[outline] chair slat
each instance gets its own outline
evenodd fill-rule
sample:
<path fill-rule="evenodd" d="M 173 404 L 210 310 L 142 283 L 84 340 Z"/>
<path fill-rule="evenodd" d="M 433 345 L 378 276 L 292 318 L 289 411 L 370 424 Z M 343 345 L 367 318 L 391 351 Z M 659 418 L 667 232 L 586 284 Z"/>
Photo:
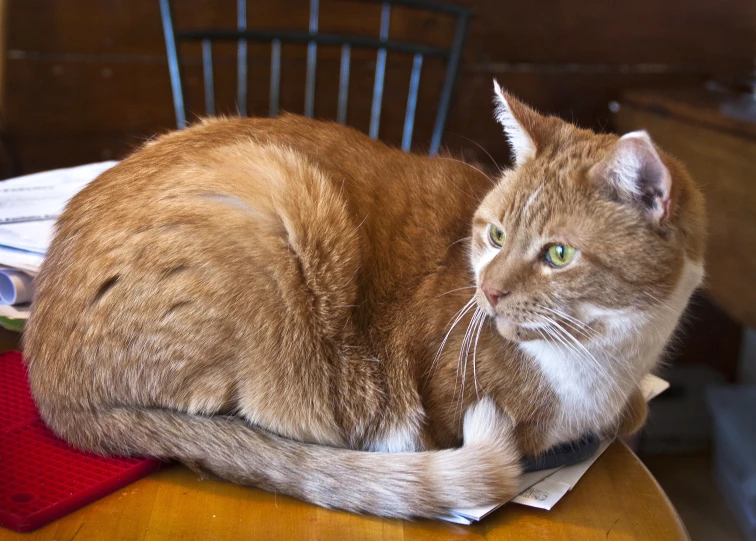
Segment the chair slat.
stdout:
<path fill-rule="evenodd" d="M 433 156 L 437 154 L 439 150 L 454 86 L 460 61 L 468 24 L 469 12 L 465 11 L 460 13 L 457 23 L 451 53 L 447 65 L 447 69 L 432 137 L 429 151 L 429 155 Z"/>
<path fill-rule="evenodd" d="M 372 37 L 323 33 L 311 34 L 307 31 L 295 31 L 251 29 L 246 31 L 230 30 L 207 29 L 177 32 L 176 36 L 180 40 L 187 40 L 200 41 L 204 39 L 211 39 L 215 41 L 231 41 L 235 42 L 241 39 L 245 39 L 249 42 L 253 41 L 268 42 L 274 39 L 279 39 L 283 42 L 298 43 L 305 43 L 313 42 L 319 45 L 338 45 L 349 44 L 354 48 L 385 49 L 390 52 L 395 52 L 413 55 L 417 53 L 423 54 L 425 58 L 432 57 L 448 59 L 450 55 L 449 50 L 427 45 L 390 40 L 382 41 L 377 37 Z"/>
<path fill-rule="evenodd" d="M 304 116 L 312 118 L 314 114 L 315 88 L 316 67 L 317 57 L 317 44 L 312 41 L 308 43 L 307 54 L 307 62 L 305 100 Z M 310 34 L 316 34 L 318 30 L 318 22 L 319 0 L 310 0 L 310 13 L 309 30 Z"/>
<path fill-rule="evenodd" d="M 369 132 L 369 136 L 374 139 L 377 139 L 379 131 L 381 110 L 385 75 L 386 58 L 387 52 L 385 48 L 380 48 L 377 54 L 376 69 Z M 390 21 L 391 4 L 386 2 L 382 3 L 380 34 L 380 40 L 384 41 L 388 40 Z"/>
<path fill-rule="evenodd" d="M 337 121 L 341 124 L 346 124 L 348 97 L 350 70 L 351 50 L 351 46 L 347 44 L 342 46 L 340 70 L 339 91 L 338 100 Z"/>
<path fill-rule="evenodd" d="M 206 39 L 202 41 L 203 78 L 204 82 L 205 110 L 205 114 L 211 116 L 215 115 L 215 101 L 214 92 L 213 69 L 212 44 L 211 40 Z"/>
<path fill-rule="evenodd" d="M 279 112 L 280 94 L 281 64 L 281 41 L 277 39 L 274 39 L 271 44 L 271 68 L 270 89 L 269 112 L 269 116 L 273 117 L 277 116 Z"/>
<path fill-rule="evenodd" d="M 239 39 L 237 46 L 237 111 L 240 116 L 247 116 L 248 112 L 247 105 L 247 89 L 248 75 L 247 52 L 247 39 Z M 239 31 L 246 31 L 247 27 L 247 11 L 246 0 L 237 0 L 237 27 Z"/>
<path fill-rule="evenodd" d="M 174 29 L 171 0 L 160 0 L 160 9 L 165 41 L 166 43 L 166 50 L 172 89 L 177 128 L 182 130 L 186 125 L 186 112 L 184 102 L 180 69 L 177 51 L 177 43 Z"/>
<path fill-rule="evenodd" d="M 406 109 L 402 143 L 402 150 L 406 151 L 410 151 L 412 140 L 413 131 L 415 116 L 417 105 L 418 94 L 423 58 L 422 54 L 417 54 L 414 56 L 410 82 L 408 100 Z"/>

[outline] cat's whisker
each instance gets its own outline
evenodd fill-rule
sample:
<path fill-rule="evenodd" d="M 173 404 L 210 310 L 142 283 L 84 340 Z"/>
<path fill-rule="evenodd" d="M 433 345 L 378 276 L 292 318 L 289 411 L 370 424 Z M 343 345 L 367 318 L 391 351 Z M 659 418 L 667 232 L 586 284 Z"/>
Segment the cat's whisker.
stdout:
<path fill-rule="evenodd" d="M 600 337 L 600 333 L 585 323 L 572 316 L 561 310 L 542 305 L 538 305 L 539 308 L 549 311 L 560 317 L 573 324 L 573 326 L 578 326 L 582 330 L 583 334 L 587 336 L 591 336 Z"/>
<path fill-rule="evenodd" d="M 566 325 L 589 340 L 594 346 L 599 348 L 605 355 L 615 361 L 616 359 L 613 354 L 608 351 L 602 344 L 604 338 L 602 334 L 589 326 L 572 317 L 565 313 L 558 310 L 553 310 L 544 306 L 542 308 L 550 311 L 563 318 Z M 611 344 L 606 344 L 617 353 L 617 348 Z"/>
<path fill-rule="evenodd" d="M 576 356 L 589 364 L 595 368 L 607 383 L 611 385 L 612 378 L 604 366 L 597 360 L 593 354 L 589 351 L 573 336 L 567 331 L 556 321 L 546 316 L 542 316 L 553 329 L 558 332 L 551 334 L 555 337 L 562 336 L 561 342 L 568 350 L 573 352 Z M 573 345 L 565 342 L 564 338 L 569 338 Z"/>
<path fill-rule="evenodd" d="M 612 391 L 616 386 L 613 380 L 604 367 L 594 361 L 591 357 L 587 357 L 573 345 L 566 341 L 562 332 L 558 332 L 558 328 L 552 326 L 550 329 L 549 335 L 556 339 L 565 349 L 568 354 L 574 355 L 576 359 L 587 365 L 588 368 L 595 370 L 600 381 Z"/>
<path fill-rule="evenodd" d="M 466 372 L 474 336 L 479 322 L 486 315 L 483 311 L 477 308 L 471 320 L 471 323 L 469 327 L 469 337 L 468 337 L 464 354 L 464 365 L 462 375 L 462 380 L 460 398 L 460 416 L 461 416 L 464 403 L 464 394 L 466 379 Z"/>
<path fill-rule="evenodd" d="M 453 242 L 446 248 L 445 253 L 453 246 L 461 242 L 472 239 L 472 236 L 465 236 L 467 237 L 463 237 Z"/>
<path fill-rule="evenodd" d="M 357 230 L 362 226 L 369 216 L 369 214 L 367 214 L 362 220 L 355 228 L 355 232 Z"/>
<path fill-rule="evenodd" d="M 577 333 L 581 336 L 588 340 L 594 340 L 599 336 L 590 334 L 584 330 L 580 328 L 575 324 L 567 320 L 564 320 L 564 323 L 569 326 L 570 329 Z M 538 314 L 542 316 L 544 314 Z"/>
<path fill-rule="evenodd" d="M 582 347 L 582 345 L 570 334 L 555 321 L 551 318 L 541 315 L 546 321 L 547 327 L 543 329 L 547 335 L 558 342 L 564 347 L 568 354 L 571 354 L 594 369 L 610 389 L 618 392 L 621 390 L 615 384 L 607 370 L 588 350 L 583 347 L 584 353 L 578 349 L 572 344 L 566 341 L 565 334 Z M 546 343 L 552 348 L 555 346 L 546 338 Z M 536 328 L 536 332 L 543 337 L 541 330 Z"/>
<path fill-rule="evenodd" d="M 448 321 L 455 321 L 451 325 L 449 332 L 450 332 L 461 317 L 463 317 L 465 313 L 471 309 L 473 304 L 475 300 L 474 297 L 466 302 L 461 309 L 456 312 L 454 316 Z M 447 335 L 448 337 L 448 332 Z"/>
<path fill-rule="evenodd" d="M 454 391 L 451 399 L 450 410 L 453 406 L 456 400 L 457 391 L 461 368 L 462 354 L 467 337 L 472 321 L 472 317 L 471 317 L 460 345 L 460 351 L 458 356 L 457 361 L 454 386 L 453 387 Z"/>
<path fill-rule="evenodd" d="M 362 264 L 358 265 L 355 271 L 352 276 L 346 284 L 347 285 L 351 284 L 354 279 L 358 276 L 361 269 L 361 265 Z"/>
<path fill-rule="evenodd" d="M 471 164 L 465 162 L 448 156 L 442 157 L 437 156 L 436 159 L 446 160 L 453 161 L 466 166 L 478 172 L 486 178 L 494 187 L 496 186 L 495 182 L 491 179 L 489 175 L 488 175 L 480 169 L 476 167 Z"/>
<path fill-rule="evenodd" d="M 457 379 L 458 380 L 464 363 L 464 370 L 462 374 L 461 391 L 461 400 L 463 399 L 464 393 L 464 388 L 466 372 L 467 360 L 469 356 L 469 347 L 472 336 L 472 330 L 475 323 L 477 322 L 477 318 L 480 312 L 477 307 L 471 318 L 462 341 L 458 358 L 457 367 L 457 374 L 455 380 L 455 389 L 454 398 L 456 398 Z"/>
<path fill-rule="evenodd" d="M 459 322 L 472 308 L 475 302 L 475 298 L 473 296 L 453 317 L 452 315 L 453 322 L 451 326 L 443 339 L 435 356 L 428 373 L 433 372 L 442 354 L 442 352 L 449 337 L 453 330 Z"/>
<path fill-rule="evenodd" d="M 546 306 L 538 306 L 541 308 L 549 311 L 563 318 L 566 324 L 576 331 L 580 333 L 588 339 L 592 341 L 592 344 L 602 350 L 606 356 L 615 361 L 617 360 L 602 344 L 604 336 L 599 332 L 588 325 L 558 309 L 553 309 Z M 607 344 L 616 352 L 618 352 L 617 348 L 611 344 Z"/>
<path fill-rule="evenodd" d="M 622 395 L 622 390 L 618 381 L 617 374 L 612 375 L 607 367 L 603 364 L 586 348 L 578 341 L 565 329 L 558 322 L 553 321 L 556 327 L 562 334 L 571 339 L 582 352 L 576 349 L 572 349 L 576 353 L 580 353 L 582 358 L 588 361 L 598 372 L 603 379 L 609 391 Z M 621 368 L 627 363 L 618 362 L 617 359 L 605 352 L 608 358 L 614 361 L 615 365 Z"/>
<path fill-rule="evenodd" d="M 554 332 L 554 328 L 550 325 L 543 329 L 546 334 L 552 339 L 558 342 L 566 349 L 568 353 L 572 353 L 575 348 L 565 341 L 558 333 Z M 552 347 L 553 347 L 553 344 L 548 344 Z M 547 343 L 549 342 L 547 339 Z"/>
<path fill-rule="evenodd" d="M 466 286 L 447 291 L 437 296 L 436 298 L 441 298 L 439 297 L 444 296 L 454 292 L 470 289 L 477 289 L 477 286 Z"/>
<path fill-rule="evenodd" d="M 480 318 L 473 351 L 473 379 L 475 387 L 476 397 L 478 399 L 480 399 L 479 388 L 477 377 L 476 366 L 477 350 L 478 344 L 483 327 L 486 319 L 485 316 Z"/>
<path fill-rule="evenodd" d="M 655 301 L 655 304 L 651 304 L 651 307 L 656 307 L 663 308 L 676 315 L 678 312 L 668 305 L 668 303 L 648 292 L 642 292 L 642 294 L 650 298 Z"/>
<path fill-rule="evenodd" d="M 447 132 L 449 133 L 466 140 L 472 143 L 482 150 L 491 160 L 491 161 L 501 175 L 503 170 L 497 163 L 493 158 L 491 154 L 481 145 L 472 139 L 458 133 L 452 132 Z"/>

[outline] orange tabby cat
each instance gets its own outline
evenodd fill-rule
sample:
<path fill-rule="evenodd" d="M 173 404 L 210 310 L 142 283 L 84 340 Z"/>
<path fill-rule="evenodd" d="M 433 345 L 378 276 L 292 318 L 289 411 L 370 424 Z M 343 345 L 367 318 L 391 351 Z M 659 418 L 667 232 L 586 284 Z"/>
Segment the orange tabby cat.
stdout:
<path fill-rule="evenodd" d="M 703 198 L 680 164 L 654 147 L 646 132 L 601 136 L 533 111 L 496 87 L 497 115 L 512 145 L 516 166 L 494 181 L 472 167 L 446 157 L 428 158 L 392 149 L 349 128 L 288 115 L 278 119 L 215 119 L 159 138 L 102 175 L 69 203 L 37 281 L 37 293 L 25 340 L 31 387 L 43 418 L 55 432 L 76 446 L 98 452 L 174 458 L 236 482 L 285 493 L 325 506 L 392 516 L 437 516 L 451 509 L 499 502 L 513 495 L 521 457 L 586 434 L 637 430 L 646 416 L 637 383 L 655 366 L 691 294 L 701 281 L 704 228 Z"/>

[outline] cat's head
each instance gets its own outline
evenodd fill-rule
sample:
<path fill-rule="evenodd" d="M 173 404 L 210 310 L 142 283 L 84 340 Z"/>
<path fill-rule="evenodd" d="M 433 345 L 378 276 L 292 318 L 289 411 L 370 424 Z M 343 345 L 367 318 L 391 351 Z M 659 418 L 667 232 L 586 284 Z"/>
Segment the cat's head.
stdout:
<path fill-rule="evenodd" d="M 685 170 L 677 161 L 658 150 L 645 131 L 633 132 L 621 137 L 580 129 L 554 117 L 542 116 L 500 89 L 495 83 L 496 119 L 502 124 L 512 149 L 514 168 L 503 173 L 495 188 L 488 194 L 474 216 L 471 259 L 476 278 L 478 307 L 493 318 L 501 335 L 521 343 L 536 340 L 569 341 L 568 333 L 586 341 L 611 329 L 628 334 L 636 324 L 658 320 L 673 329 L 690 296 L 701 280 L 705 230 L 703 197 Z"/>

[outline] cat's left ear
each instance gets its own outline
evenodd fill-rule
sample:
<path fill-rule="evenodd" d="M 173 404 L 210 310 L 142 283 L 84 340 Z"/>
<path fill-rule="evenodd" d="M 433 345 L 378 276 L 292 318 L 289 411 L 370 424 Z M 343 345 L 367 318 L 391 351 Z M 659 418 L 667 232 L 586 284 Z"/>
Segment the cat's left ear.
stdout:
<path fill-rule="evenodd" d="M 503 90 L 494 78 L 494 89 L 495 93 L 494 100 L 496 106 L 495 113 L 496 120 L 501 124 L 510 144 L 514 163 L 518 166 L 533 158 L 542 144 L 540 124 L 546 119 L 539 114 Z"/>
<path fill-rule="evenodd" d="M 655 223 L 661 223 L 669 216 L 672 191 L 672 181 L 670 173 L 656 149 L 647 131 L 635 131 L 622 136 L 615 144 L 608 156 L 590 169 L 589 175 L 594 184 L 600 189 L 604 190 L 608 189 L 614 197 L 625 203 L 639 204 Z"/>

